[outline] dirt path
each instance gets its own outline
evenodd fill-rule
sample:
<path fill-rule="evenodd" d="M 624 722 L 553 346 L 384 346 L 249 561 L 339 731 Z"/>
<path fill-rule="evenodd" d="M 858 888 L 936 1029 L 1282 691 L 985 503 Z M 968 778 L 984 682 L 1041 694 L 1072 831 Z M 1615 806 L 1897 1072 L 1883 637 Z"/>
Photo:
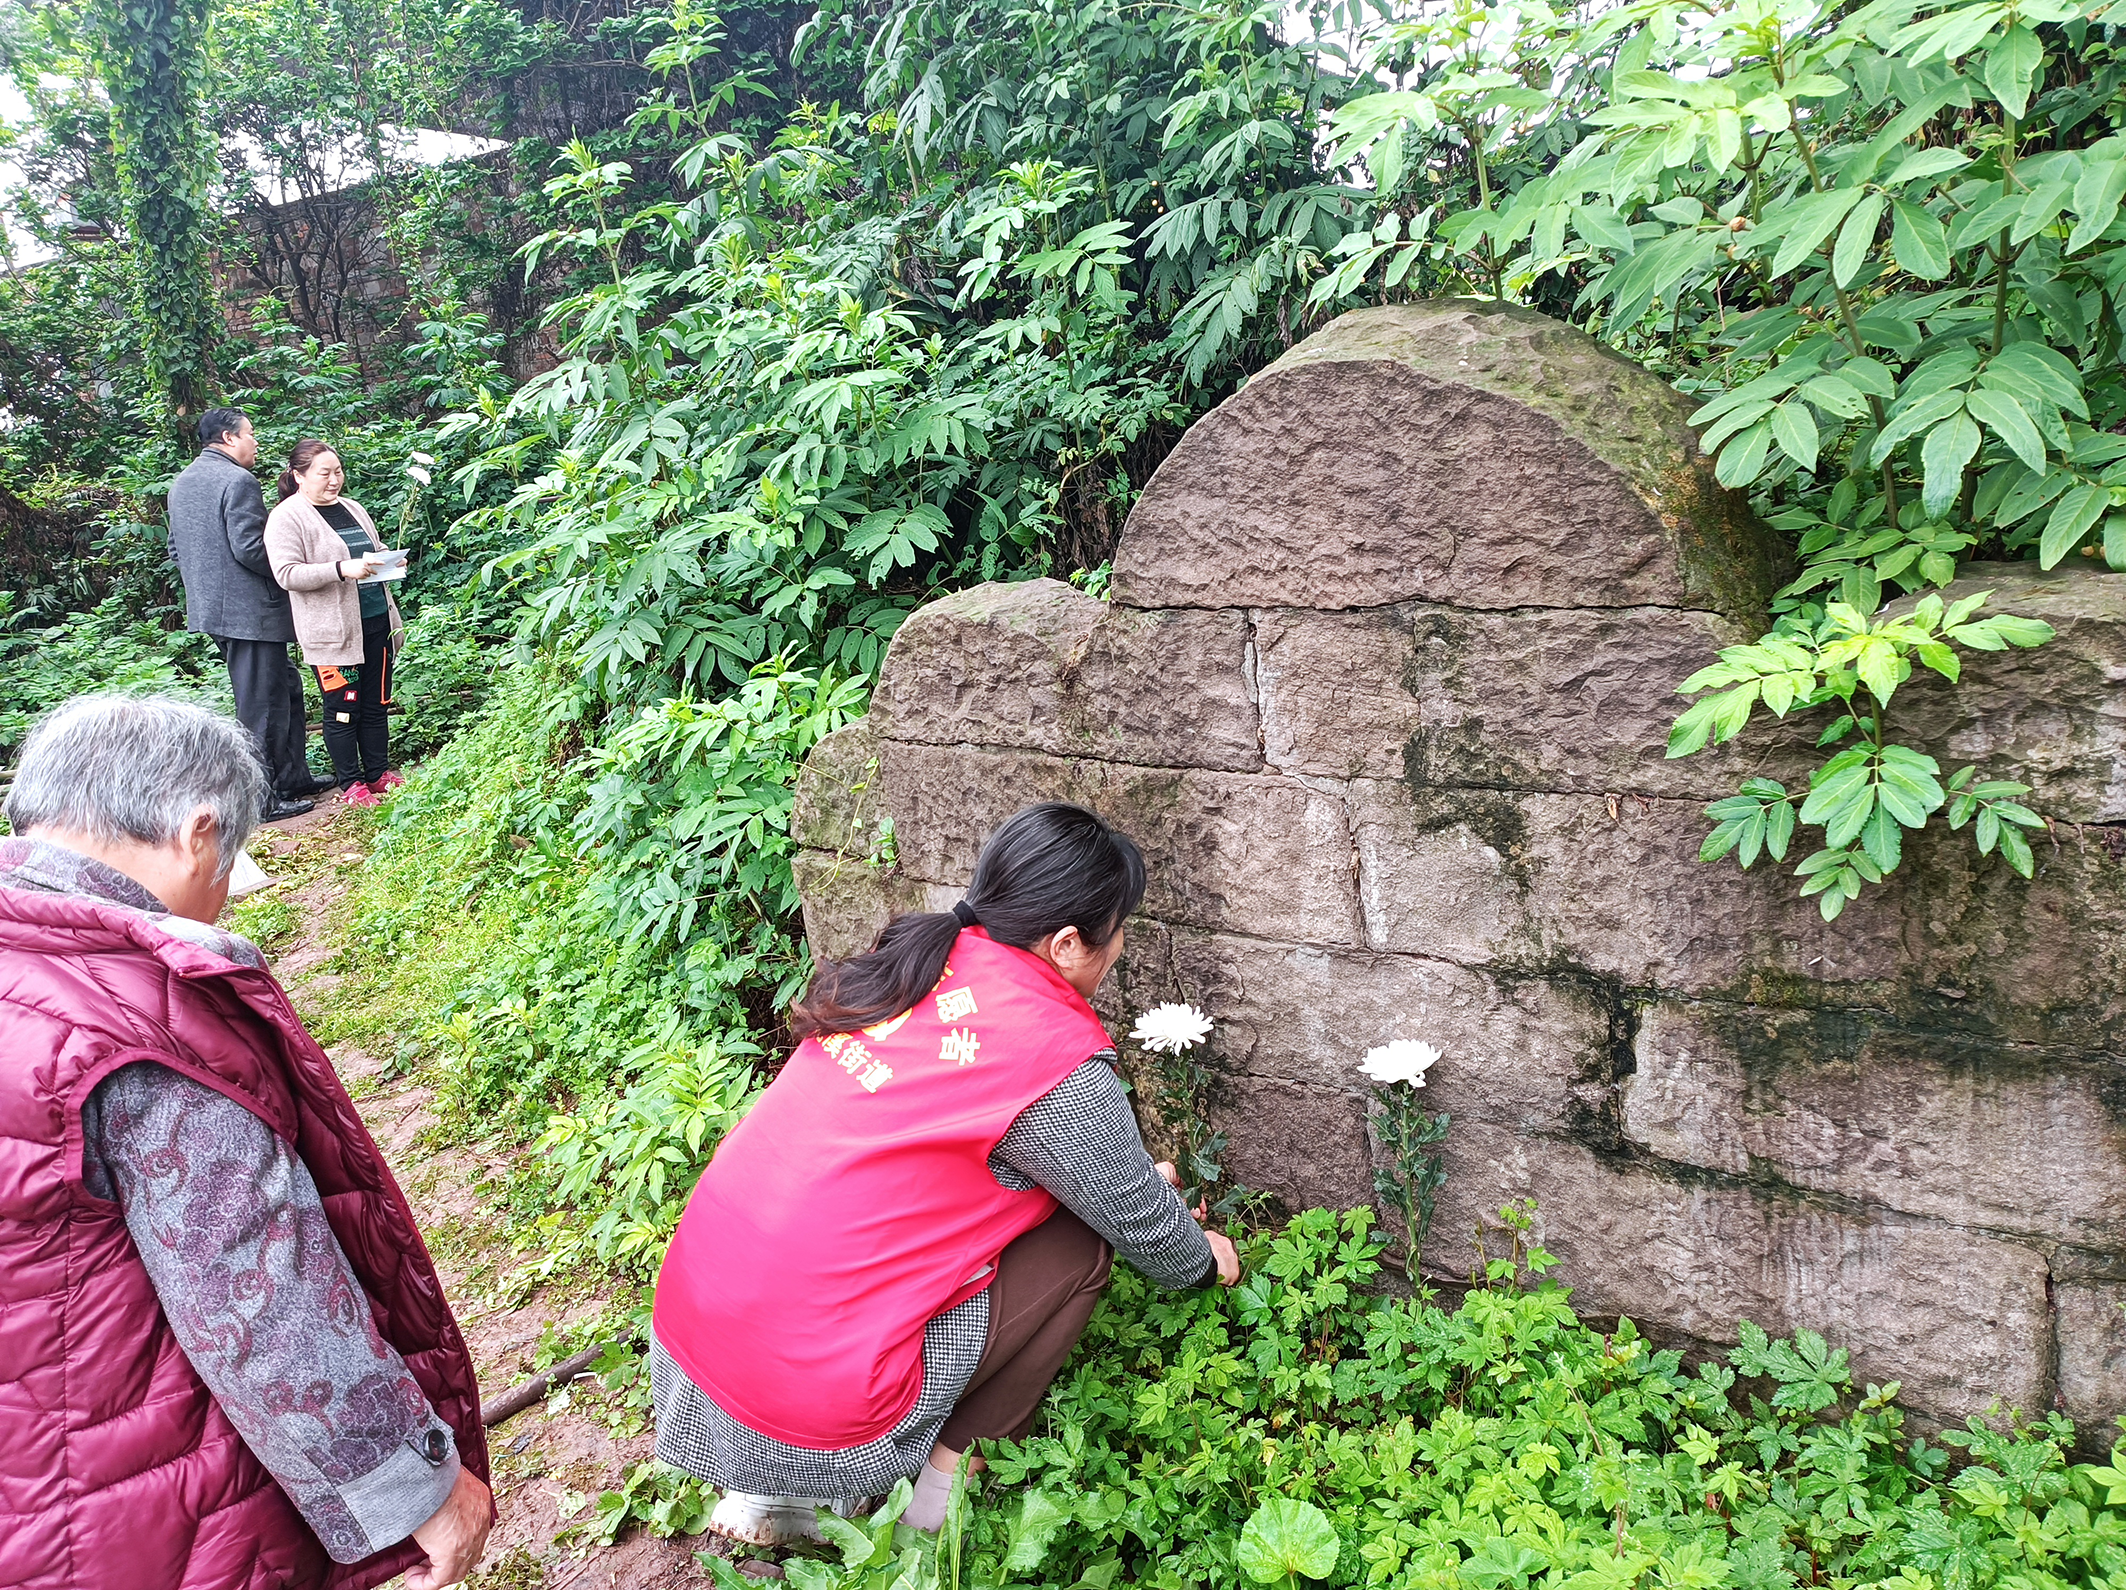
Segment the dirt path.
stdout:
<path fill-rule="evenodd" d="M 533 1374 L 536 1347 L 548 1326 L 582 1322 L 596 1313 L 604 1299 L 579 1287 L 525 1287 L 516 1277 L 524 1256 L 511 1251 L 501 1197 L 509 1156 L 439 1139 L 430 1089 L 415 1076 L 395 1075 L 387 1062 L 342 1044 L 329 1052 L 410 1201 L 474 1357 L 483 1394 L 490 1399 Z M 707 1579 L 693 1557 L 704 1541 L 654 1540 L 638 1530 L 612 1549 L 585 1546 L 578 1537 L 598 1492 L 619 1487 L 629 1468 L 651 1456 L 647 1433 L 614 1434 L 608 1415 L 628 1428 L 615 1399 L 593 1380 L 582 1380 L 563 1399 L 530 1408 L 491 1432 L 498 1519 L 483 1566 L 468 1583 L 486 1590 L 603 1590 L 700 1584 Z M 308 816 L 261 831 L 251 850 L 296 910 L 296 926 L 272 945 L 275 969 L 306 1020 L 328 1007 L 340 982 L 327 932 L 330 908 L 362 861 L 361 846 L 346 809 L 330 801 Z"/>

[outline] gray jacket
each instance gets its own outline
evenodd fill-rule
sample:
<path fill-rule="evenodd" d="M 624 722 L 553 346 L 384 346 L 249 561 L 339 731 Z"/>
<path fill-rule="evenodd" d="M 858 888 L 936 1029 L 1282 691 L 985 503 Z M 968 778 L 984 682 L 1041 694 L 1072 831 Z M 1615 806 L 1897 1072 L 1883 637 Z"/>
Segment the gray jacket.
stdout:
<path fill-rule="evenodd" d="M 171 484 L 167 501 L 171 554 L 178 565 L 186 592 L 188 629 L 227 638 L 287 642 L 296 638 L 288 597 L 274 579 L 264 545 L 266 510 L 258 478 L 219 449 L 208 446 Z"/>

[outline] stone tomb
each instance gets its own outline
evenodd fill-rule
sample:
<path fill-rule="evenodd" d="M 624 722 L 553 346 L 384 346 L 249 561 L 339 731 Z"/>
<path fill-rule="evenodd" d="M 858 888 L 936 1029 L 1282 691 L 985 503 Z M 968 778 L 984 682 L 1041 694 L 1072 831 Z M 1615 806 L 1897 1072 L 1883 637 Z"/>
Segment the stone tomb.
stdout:
<path fill-rule="evenodd" d="M 1514 1196 L 1539 1199 L 1542 1235 L 1586 1311 L 1627 1314 L 1663 1338 L 1716 1348 L 1748 1317 L 1776 1333 L 1808 1325 L 1850 1349 L 1861 1380 L 1897 1380 L 1922 1414 L 1955 1420 L 1995 1402 L 2068 1411 L 2099 1441 L 2126 1400 L 2126 895 L 2126 576 L 2003 565 L 1966 584 L 2061 631 L 2040 651 L 1972 657 L 1960 692 L 1914 681 L 1893 708 L 1905 737 L 1956 765 L 2027 779 L 2055 824 L 2030 885 L 1946 830 L 1913 841 L 1904 870 L 1827 927 L 1784 869 L 1700 865 L 1704 805 L 1755 772 L 1794 779 L 1808 739 L 1755 729 L 1723 753 L 1663 760 L 1676 683 L 1724 644 L 1755 637 L 1785 567 L 1781 547 L 1711 475 L 1685 422 L 1690 400 L 1583 336 L 1532 312 L 1466 301 L 1353 312 L 1299 346 L 1187 433 L 1129 518 L 1106 603 L 1049 580 L 965 591 L 914 613 L 894 640 L 867 719 L 822 742 L 807 765 L 796 818 L 808 935 L 822 956 L 860 950 L 892 910 L 949 905 L 991 826 L 1026 801 L 1064 797 L 1103 811 L 1144 845 L 1152 882 L 1105 1012 L 1118 1033 L 1150 1002 L 1184 998 L 1213 1016 L 1214 1121 L 1231 1135 L 1230 1174 L 1295 1206 L 1366 1201 L 1373 1172 L 1359 1059 L 1370 1045 L 1409 1036 L 1444 1049 L 1426 1098 L 1453 1113 L 1446 1188 L 1423 1268 L 1466 1275 L 1477 1218 Z"/>

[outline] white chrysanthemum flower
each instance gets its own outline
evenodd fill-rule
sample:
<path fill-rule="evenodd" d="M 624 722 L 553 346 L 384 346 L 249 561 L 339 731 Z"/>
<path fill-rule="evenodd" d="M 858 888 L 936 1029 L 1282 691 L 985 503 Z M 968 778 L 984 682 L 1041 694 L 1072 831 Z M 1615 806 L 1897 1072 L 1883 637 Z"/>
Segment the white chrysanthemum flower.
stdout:
<path fill-rule="evenodd" d="M 1424 1087 L 1424 1073 L 1441 1058 L 1440 1050 L 1418 1040 L 1399 1039 L 1371 1049 L 1357 1067 L 1362 1073 L 1382 1085 L 1406 1084 L 1413 1087 Z"/>
<path fill-rule="evenodd" d="M 1160 1004 L 1140 1015 L 1130 1035 L 1132 1041 L 1153 1052 L 1178 1054 L 1206 1041 L 1212 1025 L 1208 1017 L 1191 1005 L 1170 1002 Z"/>

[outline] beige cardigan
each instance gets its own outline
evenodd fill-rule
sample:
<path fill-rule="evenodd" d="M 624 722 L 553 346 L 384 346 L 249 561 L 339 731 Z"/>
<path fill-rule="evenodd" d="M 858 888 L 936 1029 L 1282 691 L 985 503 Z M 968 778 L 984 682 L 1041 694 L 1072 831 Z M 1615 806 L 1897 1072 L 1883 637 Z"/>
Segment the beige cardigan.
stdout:
<path fill-rule="evenodd" d="M 352 556 L 346 542 L 310 503 L 298 495 L 282 501 L 268 516 L 263 538 L 274 579 L 289 593 L 294 625 L 304 662 L 311 665 L 356 666 L 364 661 L 358 581 L 341 578 L 338 565 Z M 397 653 L 403 643 L 403 622 L 388 587 L 386 591 L 393 653 Z M 350 497 L 339 498 L 380 548 L 384 545 L 366 511 Z"/>

